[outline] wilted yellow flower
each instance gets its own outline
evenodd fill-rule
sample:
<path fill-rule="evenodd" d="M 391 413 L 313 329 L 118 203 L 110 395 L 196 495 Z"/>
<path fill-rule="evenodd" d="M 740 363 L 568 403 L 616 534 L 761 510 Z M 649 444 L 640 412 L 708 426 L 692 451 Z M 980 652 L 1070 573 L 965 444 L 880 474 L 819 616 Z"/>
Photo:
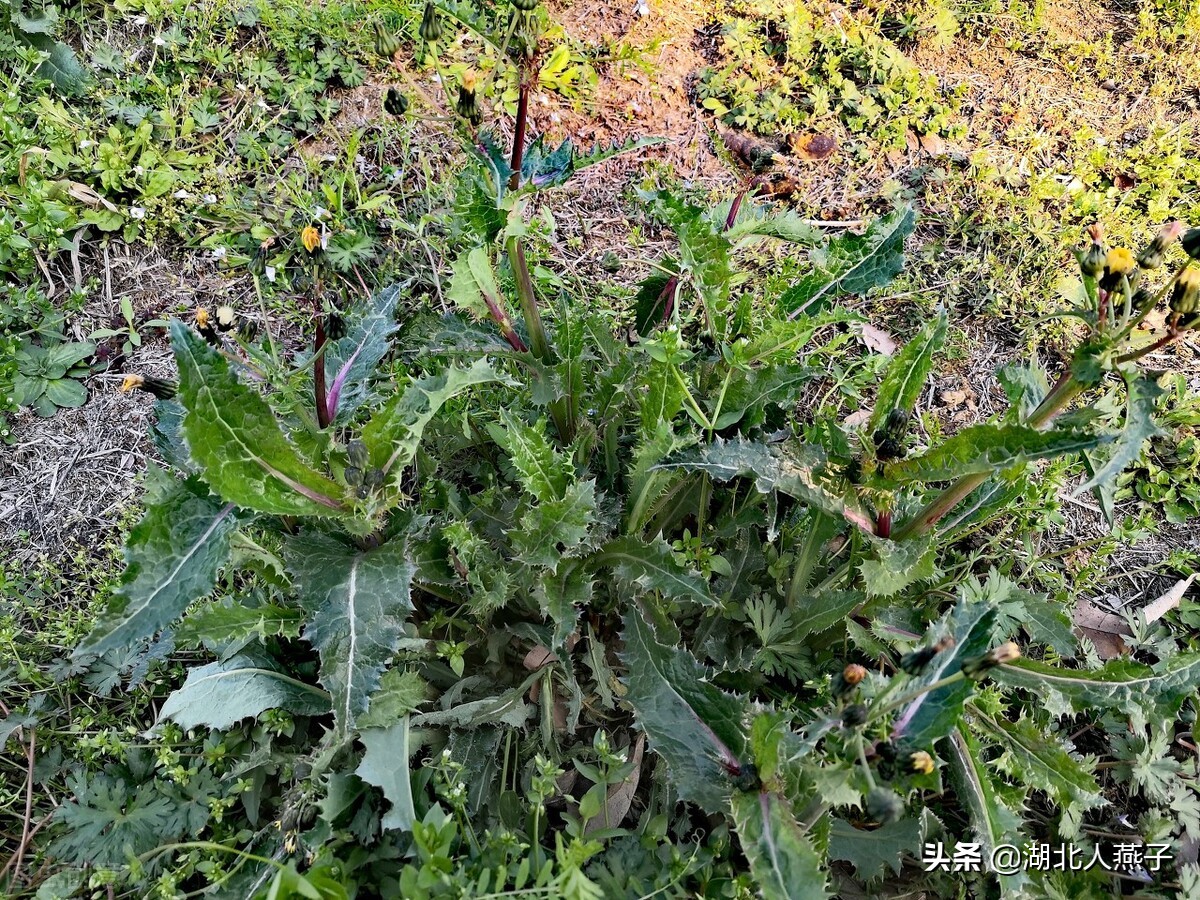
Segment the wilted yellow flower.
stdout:
<path fill-rule="evenodd" d="M 1170 300 L 1170 308 L 1174 313 L 1187 314 L 1196 312 L 1200 307 L 1200 269 L 1189 266 L 1180 270 L 1176 277 Z"/>
<path fill-rule="evenodd" d="M 908 770 L 914 774 L 929 774 L 933 772 L 935 768 L 935 764 L 931 755 L 925 751 L 915 751 L 908 756 L 907 763 Z"/>
<path fill-rule="evenodd" d="M 321 239 L 319 231 L 313 225 L 309 225 L 301 230 L 301 242 L 307 252 L 312 253 L 321 245 Z"/>

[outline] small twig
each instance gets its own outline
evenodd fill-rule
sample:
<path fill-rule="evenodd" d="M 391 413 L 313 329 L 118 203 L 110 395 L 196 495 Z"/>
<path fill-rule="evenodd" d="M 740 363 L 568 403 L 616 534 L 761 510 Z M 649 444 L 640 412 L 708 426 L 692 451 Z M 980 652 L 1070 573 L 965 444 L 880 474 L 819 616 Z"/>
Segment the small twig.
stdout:
<path fill-rule="evenodd" d="M 29 745 L 27 756 L 28 760 L 25 810 L 21 842 L 17 849 L 16 860 L 13 872 L 13 884 L 18 883 L 26 849 L 31 836 L 31 828 L 35 753 L 36 741 L 36 732 L 31 725 Z"/>

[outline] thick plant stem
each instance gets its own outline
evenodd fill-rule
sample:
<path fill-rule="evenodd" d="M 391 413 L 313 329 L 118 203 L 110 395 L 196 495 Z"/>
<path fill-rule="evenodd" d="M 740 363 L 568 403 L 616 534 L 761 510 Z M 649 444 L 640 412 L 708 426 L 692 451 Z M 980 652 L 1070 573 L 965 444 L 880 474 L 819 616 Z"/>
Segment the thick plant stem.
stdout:
<path fill-rule="evenodd" d="M 509 190 L 516 190 L 520 185 L 524 146 L 526 137 L 529 99 L 531 91 L 529 83 L 529 67 L 523 60 L 520 69 L 520 83 L 518 107 L 515 123 L 515 131 L 510 162 L 511 174 L 509 184 Z"/>
<path fill-rule="evenodd" d="M 516 282 L 517 291 L 522 311 L 529 334 L 532 352 L 542 362 L 552 362 L 552 355 L 541 318 L 531 277 L 525 255 L 523 241 L 518 237 L 509 237 L 506 243 L 506 248 Z"/>
<path fill-rule="evenodd" d="M 915 516 L 893 532 L 892 537 L 895 541 L 925 534 L 972 492 L 993 476 L 990 471 L 961 477 L 947 488 Z M 1044 428 L 1076 397 L 1082 392 L 1084 386 L 1068 371 L 1025 421 L 1026 425 L 1036 429 Z"/>

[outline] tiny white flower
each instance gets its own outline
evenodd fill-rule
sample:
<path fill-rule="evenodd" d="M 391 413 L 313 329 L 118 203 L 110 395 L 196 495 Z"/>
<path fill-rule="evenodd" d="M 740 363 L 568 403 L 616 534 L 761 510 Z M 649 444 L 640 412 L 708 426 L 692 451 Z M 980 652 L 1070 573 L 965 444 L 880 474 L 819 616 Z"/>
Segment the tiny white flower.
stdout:
<path fill-rule="evenodd" d="M 173 198 L 181 200 L 185 200 L 190 198 L 189 192 L 184 189 L 180 189 L 172 194 Z"/>
<path fill-rule="evenodd" d="M 212 258 L 219 260 L 224 259 L 227 255 L 227 249 L 224 247 L 218 247 L 211 251 Z"/>
<path fill-rule="evenodd" d="M 634 11 L 637 16 L 645 17 L 650 15 L 650 9 L 647 0 L 637 0 Z"/>
<path fill-rule="evenodd" d="M 144 220 L 147 211 L 143 208 L 134 206 L 135 207 L 130 207 L 129 212 L 130 217 L 136 220 Z"/>
<path fill-rule="evenodd" d="M 134 24 L 139 26 L 143 26 L 147 24 L 148 20 L 146 15 L 139 15 L 134 20 Z"/>
<path fill-rule="evenodd" d="M 440 74 L 434 74 L 431 79 L 434 84 L 441 84 L 441 78 Z"/>
<path fill-rule="evenodd" d="M 79 149 L 86 149 L 96 145 L 96 141 L 89 139 L 84 139 L 79 142 Z"/>
<path fill-rule="evenodd" d="M 268 110 L 268 105 L 265 100 L 260 98 L 255 105 L 260 109 L 265 111 Z"/>
<path fill-rule="evenodd" d="M 267 265 L 264 270 L 264 274 L 269 282 L 274 283 L 276 278 L 276 270 L 274 266 Z"/>
<path fill-rule="evenodd" d="M 217 202 L 217 198 L 215 194 L 210 193 L 203 195 L 202 200 L 205 205 L 212 205 Z"/>
<path fill-rule="evenodd" d="M 330 215 L 329 211 L 323 207 L 317 206 L 314 210 L 314 217 L 319 220 L 326 218 Z"/>
<path fill-rule="evenodd" d="M 153 39 L 153 44 L 157 47 L 162 47 L 166 45 L 166 41 L 160 34 Z"/>
<path fill-rule="evenodd" d="M 133 166 L 133 170 L 136 175 L 140 176 L 145 174 L 145 169 L 141 164 Z"/>
<path fill-rule="evenodd" d="M 244 83 L 240 82 L 237 82 L 235 87 L 239 90 L 244 91 L 248 90 L 248 86 Z"/>

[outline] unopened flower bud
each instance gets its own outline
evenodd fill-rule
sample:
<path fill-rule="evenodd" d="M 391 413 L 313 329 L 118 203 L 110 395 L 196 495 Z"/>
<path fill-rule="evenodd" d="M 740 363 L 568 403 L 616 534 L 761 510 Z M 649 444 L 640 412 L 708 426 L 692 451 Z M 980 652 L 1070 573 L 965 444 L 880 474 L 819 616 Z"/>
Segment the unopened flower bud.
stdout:
<path fill-rule="evenodd" d="M 1009 663 L 1019 659 L 1021 655 L 1019 647 L 1011 641 L 994 648 L 981 656 L 965 660 L 962 665 L 962 673 L 971 680 L 978 680 L 984 677 L 989 670 L 999 665 Z"/>
<path fill-rule="evenodd" d="M 1173 242 L 1178 239 L 1183 229 L 1182 222 L 1172 221 L 1164 226 L 1150 243 L 1142 250 L 1137 259 L 1138 266 L 1143 269 L 1152 269 L 1160 267 L 1163 263 L 1166 251 Z"/>
<path fill-rule="evenodd" d="M 344 471 L 346 484 L 356 486 L 362 484 L 363 480 L 363 470 L 354 466 L 347 466 Z"/>
<path fill-rule="evenodd" d="M 1200 227 L 1187 230 L 1183 235 L 1181 239 L 1181 245 L 1185 252 L 1193 259 L 1200 260 Z"/>
<path fill-rule="evenodd" d="M 364 470 L 369 462 L 369 457 L 367 449 L 364 443 L 360 440 L 351 440 L 347 446 L 347 454 L 350 464 Z"/>
<path fill-rule="evenodd" d="M 477 76 L 471 69 L 463 73 L 459 89 L 458 101 L 456 107 L 458 114 L 469 121 L 473 125 L 478 125 L 482 120 L 482 113 L 478 104 L 475 91 Z"/>
<path fill-rule="evenodd" d="M 1200 307 L 1200 269 L 1188 266 L 1181 269 L 1176 276 L 1170 299 L 1170 308 L 1174 313 L 1187 314 L 1195 313 Z"/>
<path fill-rule="evenodd" d="M 881 428 L 877 430 L 873 437 L 876 445 L 876 454 L 882 460 L 891 460 L 903 457 L 905 453 L 904 441 L 908 430 L 910 417 L 908 412 L 899 408 L 894 408 L 888 414 Z"/>
<path fill-rule="evenodd" d="M 428 1 L 425 5 L 419 31 L 420 37 L 427 42 L 436 42 L 442 37 L 442 26 L 434 3 Z"/>
<path fill-rule="evenodd" d="M 326 336 L 329 340 L 339 340 L 345 336 L 347 330 L 345 320 L 337 310 L 332 310 L 326 315 L 324 323 L 324 328 Z"/>
<path fill-rule="evenodd" d="M 850 664 L 845 667 L 843 671 L 835 675 L 831 680 L 831 692 L 834 698 L 839 701 L 846 699 L 853 691 L 855 687 L 865 679 L 867 672 L 865 668 L 857 664 Z"/>
<path fill-rule="evenodd" d="M 377 21 L 374 23 L 375 35 L 375 48 L 377 53 L 384 58 L 389 59 L 395 55 L 400 49 L 400 44 L 395 35 L 385 28 L 381 22 Z"/>
<path fill-rule="evenodd" d="M 954 639 L 948 635 L 932 645 L 915 650 L 901 657 L 900 664 L 900 669 L 907 674 L 915 676 L 921 674 L 932 659 L 943 650 L 954 645 Z"/>
<path fill-rule="evenodd" d="M 162 400 L 173 399 L 176 395 L 178 386 L 175 382 L 134 374 L 125 376 L 121 386 L 121 391 L 126 393 L 136 389 L 145 391 Z"/>
<path fill-rule="evenodd" d="M 514 8 L 522 12 L 531 12 L 537 8 L 539 0 L 512 0 L 512 4 Z"/>
<path fill-rule="evenodd" d="M 869 711 L 865 704 L 854 704 L 844 709 L 842 717 L 842 723 L 845 728 L 854 728 L 859 727 L 866 723 Z"/>
<path fill-rule="evenodd" d="M 1103 231 L 1101 225 L 1097 223 L 1089 227 L 1088 233 L 1091 238 L 1091 243 L 1085 250 L 1076 251 L 1082 275 L 1086 278 L 1094 279 L 1099 277 L 1103 270 L 1106 256 L 1103 244 Z"/>
<path fill-rule="evenodd" d="M 889 824 L 900 819 L 904 811 L 904 804 L 901 798 L 894 792 L 886 788 L 876 787 L 869 792 L 866 799 L 866 813 L 869 818 L 883 824 Z"/>
<path fill-rule="evenodd" d="M 404 116 L 408 109 L 409 105 L 408 97 L 393 87 L 389 87 L 387 91 L 383 104 L 383 108 L 388 114 L 398 118 Z"/>
<path fill-rule="evenodd" d="M 1123 278 L 1133 279 L 1135 272 L 1135 260 L 1131 251 L 1123 247 L 1117 247 L 1107 252 L 1099 287 L 1110 293 L 1116 292 L 1120 287 Z"/>

